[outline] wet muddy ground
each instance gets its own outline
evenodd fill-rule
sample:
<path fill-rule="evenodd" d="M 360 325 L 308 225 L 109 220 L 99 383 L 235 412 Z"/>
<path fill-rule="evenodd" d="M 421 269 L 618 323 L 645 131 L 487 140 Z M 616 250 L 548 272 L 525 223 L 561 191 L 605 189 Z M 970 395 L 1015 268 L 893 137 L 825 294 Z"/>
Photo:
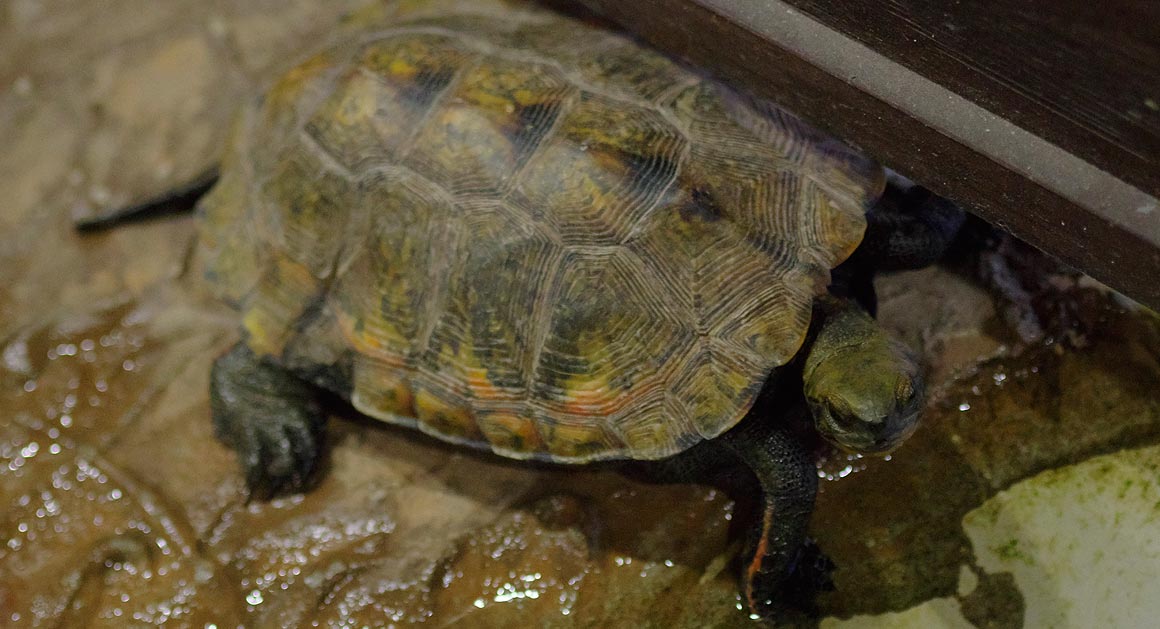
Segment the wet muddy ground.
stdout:
<path fill-rule="evenodd" d="M 333 33 L 343 14 L 361 2 L 75 2 L 13 0 L 0 5 L 0 545 L 0 626 L 375 626 L 726 627 L 754 625 L 741 609 L 732 563 L 739 546 L 732 498 L 709 486 L 652 484 L 612 471 L 532 468 L 460 450 L 340 411 L 331 425 L 328 473 L 314 492 L 271 502 L 247 502 L 232 453 L 212 439 L 207 396 L 209 362 L 236 338 L 231 312 L 203 298 L 187 265 L 193 225 L 180 215 L 85 237 L 71 231 L 72 218 L 154 194 L 203 171 L 212 163 L 236 99 Z M 823 626 L 1082 626 L 1130 623 L 1160 571 L 1160 508 L 1160 451 L 1160 320 L 1084 279 L 1045 273 L 1035 295 L 1045 335 L 1029 343 L 969 262 L 881 279 L 882 319 L 925 353 L 933 391 L 924 426 L 887 460 L 827 457 L 813 533 L 838 566 L 835 591 L 822 597 Z"/>

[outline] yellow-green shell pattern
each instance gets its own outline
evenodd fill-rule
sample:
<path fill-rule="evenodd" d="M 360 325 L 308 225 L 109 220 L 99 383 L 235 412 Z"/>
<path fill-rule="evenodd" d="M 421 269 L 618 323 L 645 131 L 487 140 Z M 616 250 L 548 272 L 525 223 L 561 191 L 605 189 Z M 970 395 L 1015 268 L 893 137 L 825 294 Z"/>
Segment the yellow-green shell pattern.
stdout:
<path fill-rule="evenodd" d="M 623 35 L 524 5 L 486 1 L 427 4 L 399 9 L 386 25 L 302 62 L 239 115 L 219 183 L 200 207 L 201 242 L 209 280 L 219 295 L 240 309 L 246 341 L 259 356 L 294 364 L 348 361 L 352 404 L 367 415 L 508 456 L 565 462 L 666 457 L 726 431 L 745 415 L 766 377 L 800 350 L 815 298 L 827 285 L 830 269 L 851 254 L 865 232 L 864 212 L 882 190 L 881 167 L 771 105 L 756 103 Z"/>

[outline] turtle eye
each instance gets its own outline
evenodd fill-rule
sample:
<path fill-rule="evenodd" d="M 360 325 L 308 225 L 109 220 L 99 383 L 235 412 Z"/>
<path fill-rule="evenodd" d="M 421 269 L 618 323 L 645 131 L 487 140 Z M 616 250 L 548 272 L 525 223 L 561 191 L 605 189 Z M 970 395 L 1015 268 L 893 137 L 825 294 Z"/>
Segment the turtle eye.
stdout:
<path fill-rule="evenodd" d="M 830 409 L 833 416 L 840 421 L 848 421 L 852 419 L 858 419 L 852 405 L 846 400 L 840 397 L 836 397 L 830 400 Z"/>

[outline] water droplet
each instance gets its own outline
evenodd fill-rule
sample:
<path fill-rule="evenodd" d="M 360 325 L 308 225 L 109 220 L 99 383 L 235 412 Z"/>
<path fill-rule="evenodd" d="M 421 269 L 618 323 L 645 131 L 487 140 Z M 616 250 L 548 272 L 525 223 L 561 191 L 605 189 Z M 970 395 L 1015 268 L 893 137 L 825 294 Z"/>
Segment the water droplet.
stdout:
<path fill-rule="evenodd" d="M 259 590 L 255 589 L 250 592 L 246 597 L 246 601 L 249 605 L 254 606 L 260 605 L 263 601 L 263 596 Z"/>
<path fill-rule="evenodd" d="M 14 91 L 17 95 L 25 97 L 32 93 L 33 85 L 31 79 L 27 76 L 20 76 L 14 81 L 13 86 Z"/>
<path fill-rule="evenodd" d="M 963 402 L 958 406 L 958 410 L 964 412 L 970 410 L 971 407 L 969 403 L 965 402 Z"/>
<path fill-rule="evenodd" d="M 476 608 L 480 608 L 482 609 L 485 605 L 486 604 L 485 600 L 481 598 L 477 598 L 473 603 L 473 604 Z"/>

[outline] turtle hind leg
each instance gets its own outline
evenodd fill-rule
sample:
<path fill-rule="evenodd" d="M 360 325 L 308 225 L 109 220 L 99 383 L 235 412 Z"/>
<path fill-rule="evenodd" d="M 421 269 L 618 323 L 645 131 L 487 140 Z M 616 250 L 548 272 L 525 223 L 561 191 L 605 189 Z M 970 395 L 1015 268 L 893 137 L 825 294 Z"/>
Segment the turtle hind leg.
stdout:
<path fill-rule="evenodd" d="M 818 484 L 815 460 L 787 422 L 751 416 L 748 420 L 719 438 L 720 444 L 750 469 L 759 484 L 761 493 L 756 521 L 749 531 L 743 558 L 741 577 L 744 595 L 752 612 L 766 618 L 783 621 L 796 619 L 814 614 L 813 599 L 817 592 L 832 589 L 829 573 L 834 566 L 807 537 L 807 530 L 813 510 Z"/>
<path fill-rule="evenodd" d="M 320 390 L 286 370 L 258 358 L 243 341 L 215 361 L 211 374 L 211 406 L 216 437 L 237 451 L 251 496 L 264 497 L 301 490 L 311 478 L 320 456 L 322 434 L 325 418 L 320 402 Z"/>
<path fill-rule="evenodd" d="M 151 199 L 129 206 L 102 211 L 92 216 L 78 218 L 74 223 L 74 227 L 81 232 L 98 232 L 127 223 L 191 210 L 197 201 L 210 190 L 219 178 L 217 168 L 212 168 L 194 179 Z"/>

